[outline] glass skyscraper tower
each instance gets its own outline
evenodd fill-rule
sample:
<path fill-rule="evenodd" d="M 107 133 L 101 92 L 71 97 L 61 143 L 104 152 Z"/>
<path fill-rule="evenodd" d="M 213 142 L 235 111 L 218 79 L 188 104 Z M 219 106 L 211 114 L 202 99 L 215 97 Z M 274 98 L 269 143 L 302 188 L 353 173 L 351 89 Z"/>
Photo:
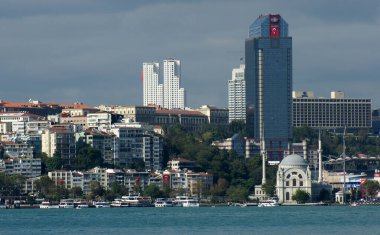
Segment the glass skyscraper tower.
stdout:
<path fill-rule="evenodd" d="M 288 149 L 288 144 L 292 137 L 292 38 L 288 36 L 288 25 L 284 19 L 278 14 L 260 15 L 249 29 L 249 37 L 245 43 L 245 67 L 247 112 L 247 117 L 246 121 L 249 134 L 258 141 L 265 139 L 265 146 L 267 153 L 267 157 L 269 161 L 278 161 L 282 159 L 284 150 Z"/>

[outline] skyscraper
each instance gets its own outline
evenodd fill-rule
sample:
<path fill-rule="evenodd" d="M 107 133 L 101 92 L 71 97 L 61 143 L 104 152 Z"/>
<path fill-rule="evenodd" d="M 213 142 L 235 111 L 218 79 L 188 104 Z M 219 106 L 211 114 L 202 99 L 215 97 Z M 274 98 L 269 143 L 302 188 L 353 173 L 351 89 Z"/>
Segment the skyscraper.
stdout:
<path fill-rule="evenodd" d="M 180 88 L 181 84 L 180 77 L 181 79 L 181 70 L 180 61 L 178 60 L 169 59 L 163 61 L 164 72 L 163 71 L 164 79 L 164 101 L 163 108 L 173 109 L 175 108 L 184 109 L 186 105 L 186 101 L 185 96 L 186 96 L 184 88 Z"/>
<path fill-rule="evenodd" d="M 229 118 L 229 122 L 240 120 L 245 122 L 246 118 L 246 90 L 245 84 L 244 71 L 245 65 L 241 64 L 239 68 L 234 68 L 232 71 L 232 79 L 228 81 L 228 102 Z"/>
<path fill-rule="evenodd" d="M 288 25 L 284 19 L 278 14 L 260 15 L 249 29 L 249 37 L 245 43 L 245 67 L 247 112 L 247 125 L 249 134 L 259 141 L 265 137 L 265 145 L 268 161 L 274 161 L 281 160 L 283 156 L 283 151 L 288 148 L 288 144 L 292 137 L 292 38 L 288 36 Z"/>
<path fill-rule="evenodd" d="M 143 63 L 143 70 L 142 74 L 143 86 L 143 102 L 144 106 L 146 106 L 152 104 L 159 105 L 163 106 L 163 85 L 159 83 L 159 63 L 152 62 L 150 63 Z"/>

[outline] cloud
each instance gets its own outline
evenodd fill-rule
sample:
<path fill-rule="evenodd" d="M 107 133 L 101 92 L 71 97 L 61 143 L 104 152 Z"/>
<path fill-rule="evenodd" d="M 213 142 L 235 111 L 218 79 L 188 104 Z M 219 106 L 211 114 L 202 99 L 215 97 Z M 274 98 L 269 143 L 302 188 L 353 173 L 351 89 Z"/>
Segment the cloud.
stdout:
<path fill-rule="evenodd" d="M 273 1 L 250 1 L 246 0 L 232 1 L 201 0 L 197 1 L 134 1 L 68 0 L 64 1 L 52 0 L 0 1 L 0 98 L 7 100 L 24 100 L 29 97 L 45 101 L 70 102 L 81 101 L 88 104 L 112 104 L 137 105 L 142 104 L 142 85 L 140 79 L 142 63 L 148 61 L 160 61 L 167 58 L 181 59 L 182 68 L 182 86 L 186 88 L 189 105 L 195 107 L 206 103 L 227 107 L 227 82 L 230 78 L 232 68 L 239 66 L 240 58 L 244 56 L 244 42 L 250 25 L 260 13 L 279 12 L 289 24 L 293 45 L 294 89 L 314 90 L 318 94 L 324 95 L 333 89 L 343 90 L 348 94 L 373 99 L 376 106 L 380 105 L 377 91 L 372 87 L 380 87 L 377 69 L 379 58 L 377 39 L 379 35 L 379 1 L 366 1 L 359 5 L 354 1 Z M 359 79 L 361 86 L 355 85 Z"/>

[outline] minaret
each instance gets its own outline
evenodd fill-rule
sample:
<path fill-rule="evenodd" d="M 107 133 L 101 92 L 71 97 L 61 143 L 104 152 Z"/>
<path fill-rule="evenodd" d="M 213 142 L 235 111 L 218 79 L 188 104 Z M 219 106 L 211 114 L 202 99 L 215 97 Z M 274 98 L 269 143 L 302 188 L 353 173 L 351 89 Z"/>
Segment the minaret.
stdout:
<path fill-rule="evenodd" d="M 262 130 L 261 147 L 262 163 L 262 184 L 263 186 L 266 182 L 266 150 L 265 145 L 264 128 L 264 124 L 262 124 Z"/>
<path fill-rule="evenodd" d="M 304 160 L 308 161 L 307 160 L 307 142 L 305 138 L 302 142 L 303 146 L 303 156 Z"/>
<path fill-rule="evenodd" d="M 318 148 L 318 156 L 319 164 L 318 168 L 319 172 L 318 177 L 318 181 L 320 184 L 323 180 L 322 171 L 322 147 L 321 136 L 321 132 L 319 131 Z"/>

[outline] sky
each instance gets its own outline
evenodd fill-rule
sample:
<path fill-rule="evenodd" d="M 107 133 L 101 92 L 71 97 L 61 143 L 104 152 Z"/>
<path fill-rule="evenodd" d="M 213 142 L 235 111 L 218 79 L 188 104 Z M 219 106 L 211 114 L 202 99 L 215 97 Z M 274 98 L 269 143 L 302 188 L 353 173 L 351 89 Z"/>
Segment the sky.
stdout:
<path fill-rule="evenodd" d="M 181 60 L 181 86 L 187 90 L 187 106 L 195 108 L 205 104 L 227 107 L 227 84 L 233 68 L 238 67 L 244 54 L 244 45 L 249 26 L 260 14 L 279 13 L 289 23 L 289 34 L 293 39 L 293 90 L 314 91 L 317 96 L 329 97 L 331 90 L 343 90 L 348 98 L 372 98 L 373 108 L 380 108 L 380 79 L 378 70 L 380 66 L 380 1 L 376 0 L 286 0 L 166 0 L 160 1 L 132 0 L 0 0 L 0 99 L 7 101 L 26 101 L 30 99 L 63 103 L 81 102 L 91 105 L 142 105 L 143 94 L 141 77 L 142 63 L 156 61 L 161 63 L 165 59 L 172 58 Z"/>

